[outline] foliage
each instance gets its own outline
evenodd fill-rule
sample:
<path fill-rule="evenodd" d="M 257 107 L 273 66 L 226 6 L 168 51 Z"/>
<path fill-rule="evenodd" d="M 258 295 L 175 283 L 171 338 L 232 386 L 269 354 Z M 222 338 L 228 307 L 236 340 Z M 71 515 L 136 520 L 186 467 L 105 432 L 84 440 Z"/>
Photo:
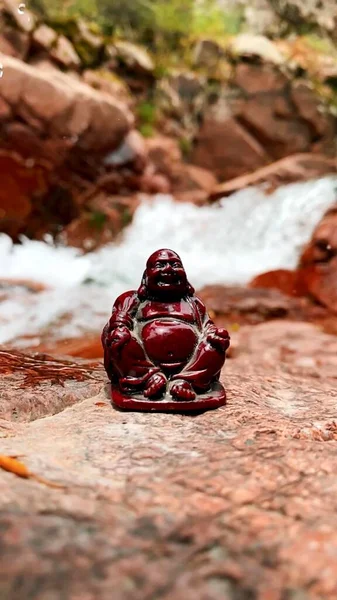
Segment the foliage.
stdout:
<path fill-rule="evenodd" d="M 93 228 L 98 230 L 98 232 L 102 230 L 107 220 L 107 215 L 100 211 L 93 211 L 90 215 L 90 223 Z"/>
<path fill-rule="evenodd" d="M 31 0 L 30 6 L 47 19 L 53 19 L 79 17 L 89 20 L 107 35 L 119 36 L 145 44 L 151 45 L 153 51 L 175 50 L 202 36 L 219 38 L 238 33 L 242 25 L 243 15 L 241 7 L 225 11 L 221 8 L 216 0 L 64 0 Z"/>
<path fill-rule="evenodd" d="M 154 136 L 155 132 L 154 127 L 150 124 L 140 124 L 138 128 L 139 131 L 144 138 L 149 138 L 153 136 Z"/>
<path fill-rule="evenodd" d="M 97 0 L 31 0 L 29 6 L 45 18 L 64 18 L 81 16 L 82 18 L 95 20 L 100 12 L 97 4 Z"/>
<path fill-rule="evenodd" d="M 184 158 L 187 158 L 191 152 L 192 148 L 192 141 L 186 137 L 183 137 L 179 139 L 179 146 L 181 151 Z"/>
<path fill-rule="evenodd" d="M 148 124 L 153 125 L 155 121 L 156 117 L 156 108 L 153 103 L 147 102 L 143 102 L 137 106 L 137 114 L 140 121 L 144 124 Z"/>

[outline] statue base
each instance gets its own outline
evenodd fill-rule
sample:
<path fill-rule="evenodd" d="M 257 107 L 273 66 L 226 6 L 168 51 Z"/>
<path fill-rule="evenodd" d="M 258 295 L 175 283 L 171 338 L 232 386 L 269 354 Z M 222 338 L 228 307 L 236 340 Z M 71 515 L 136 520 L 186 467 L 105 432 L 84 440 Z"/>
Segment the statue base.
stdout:
<path fill-rule="evenodd" d="M 206 393 L 202 394 L 198 394 L 194 400 L 176 400 L 168 393 L 157 400 L 145 398 L 142 394 L 128 395 L 124 394 L 115 386 L 111 384 L 111 396 L 113 405 L 124 410 L 160 412 L 181 412 L 202 411 L 217 408 L 226 404 L 226 393 L 224 388 L 220 382 L 215 382 L 210 390 Z"/>

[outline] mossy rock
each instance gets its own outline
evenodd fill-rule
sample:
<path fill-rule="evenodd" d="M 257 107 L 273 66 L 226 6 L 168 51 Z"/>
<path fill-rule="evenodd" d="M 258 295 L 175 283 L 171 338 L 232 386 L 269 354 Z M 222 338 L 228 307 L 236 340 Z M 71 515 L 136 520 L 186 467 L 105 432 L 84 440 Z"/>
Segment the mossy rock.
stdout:
<path fill-rule="evenodd" d="M 73 17 L 61 17 L 48 20 L 48 23 L 55 31 L 63 35 L 71 41 L 81 61 L 84 68 L 92 67 L 100 64 L 104 58 L 105 48 L 105 41 L 103 35 L 99 32 L 93 32 L 94 26 L 86 22 L 79 18 Z"/>

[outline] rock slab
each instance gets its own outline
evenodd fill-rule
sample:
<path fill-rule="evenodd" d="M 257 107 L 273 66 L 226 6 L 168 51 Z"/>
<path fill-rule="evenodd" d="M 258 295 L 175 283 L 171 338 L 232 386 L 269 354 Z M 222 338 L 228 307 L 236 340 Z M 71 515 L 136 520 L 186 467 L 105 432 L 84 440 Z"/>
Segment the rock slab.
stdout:
<path fill-rule="evenodd" d="M 276 321 L 239 329 L 235 356 L 228 360 L 222 377 L 228 392 L 228 406 L 198 415 L 126 413 L 111 408 L 103 374 L 97 370 L 99 384 L 90 397 L 81 396 L 75 404 L 25 424 L 4 418 L 0 421 L 1 455 L 17 455 L 31 472 L 47 480 L 22 479 L 10 472 L 0 471 L 1 496 L 0 501 L 0 597 L 9 600 L 70 600 L 221 599 L 268 600 L 336 598 L 337 502 L 337 425 L 335 418 L 337 405 L 336 354 L 337 341 L 310 324 Z M 13 390 L 18 373 L 7 373 L 7 385 L 13 377 Z M 49 483 L 63 485 L 64 489 L 50 487 Z M 38 393 L 41 383 L 31 389 Z"/>

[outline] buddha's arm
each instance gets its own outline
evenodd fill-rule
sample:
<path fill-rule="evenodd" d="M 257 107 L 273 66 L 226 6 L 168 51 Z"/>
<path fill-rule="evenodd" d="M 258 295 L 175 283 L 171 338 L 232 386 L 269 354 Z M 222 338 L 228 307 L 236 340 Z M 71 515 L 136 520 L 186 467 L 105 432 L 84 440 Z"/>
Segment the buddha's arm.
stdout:
<path fill-rule="evenodd" d="M 133 292 L 127 292 L 118 297 L 114 304 L 109 322 L 110 330 L 114 329 L 120 326 L 126 326 L 129 330 L 133 329 L 133 320 L 135 316 L 140 302 L 137 293 L 132 291 Z"/>
<path fill-rule="evenodd" d="M 198 298 L 195 299 L 197 309 L 199 313 L 202 324 L 202 330 L 205 337 L 209 343 L 221 352 L 225 352 L 228 348 L 230 344 L 230 338 L 227 330 L 223 328 L 218 328 L 215 324 L 210 318 L 206 311 L 206 308 L 202 301 Z"/>
<path fill-rule="evenodd" d="M 133 328 L 133 320 L 140 302 L 136 292 L 130 291 L 132 292 L 127 292 L 118 297 L 114 304 L 109 322 L 106 325 L 103 330 L 102 339 L 103 346 L 112 342 L 119 346 L 122 343 L 127 342 L 130 337 L 130 332 Z"/>

